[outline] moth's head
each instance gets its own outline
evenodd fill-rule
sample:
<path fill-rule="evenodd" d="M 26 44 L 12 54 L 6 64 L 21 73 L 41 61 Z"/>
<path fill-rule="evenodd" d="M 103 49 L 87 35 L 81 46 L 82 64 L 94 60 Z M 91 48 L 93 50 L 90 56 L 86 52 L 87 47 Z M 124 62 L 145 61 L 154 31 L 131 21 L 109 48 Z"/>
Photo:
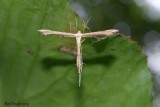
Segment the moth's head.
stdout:
<path fill-rule="evenodd" d="M 77 34 L 81 34 L 81 31 L 78 31 Z"/>

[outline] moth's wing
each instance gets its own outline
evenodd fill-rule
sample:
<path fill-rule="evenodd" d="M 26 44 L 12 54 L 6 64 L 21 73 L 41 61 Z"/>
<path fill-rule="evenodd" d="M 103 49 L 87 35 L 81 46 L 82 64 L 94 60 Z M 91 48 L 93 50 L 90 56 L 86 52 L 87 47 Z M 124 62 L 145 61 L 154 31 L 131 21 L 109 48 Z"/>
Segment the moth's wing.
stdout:
<path fill-rule="evenodd" d="M 86 33 L 82 34 L 82 37 L 106 37 L 114 35 L 119 35 L 119 30 L 113 29 L 109 29 L 111 30 L 100 31 L 96 32 Z"/>
<path fill-rule="evenodd" d="M 75 34 L 71 33 L 64 32 L 54 31 L 50 30 L 42 29 L 37 31 L 41 32 L 41 33 L 46 36 L 51 35 L 55 35 L 65 37 L 75 37 Z"/>

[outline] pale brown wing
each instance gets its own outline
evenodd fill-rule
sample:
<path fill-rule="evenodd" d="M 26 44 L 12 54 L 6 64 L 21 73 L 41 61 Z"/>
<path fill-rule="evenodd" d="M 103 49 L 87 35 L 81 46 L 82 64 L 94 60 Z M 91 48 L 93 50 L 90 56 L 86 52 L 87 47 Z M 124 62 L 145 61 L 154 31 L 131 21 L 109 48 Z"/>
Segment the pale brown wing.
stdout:
<path fill-rule="evenodd" d="M 108 37 L 109 36 L 115 35 L 119 35 L 119 30 L 114 29 L 110 29 L 110 30 L 101 31 L 95 32 L 86 33 L 82 34 L 82 37 L 93 37 L 104 36 Z"/>
<path fill-rule="evenodd" d="M 71 33 L 64 32 L 54 31 L 50 30 L 42 29 L 37 31 L 41 32 L 41 33 L 46 36 L 51 35 L 55 35 L 65 37 L 75 37 L 75 34 Z"/>

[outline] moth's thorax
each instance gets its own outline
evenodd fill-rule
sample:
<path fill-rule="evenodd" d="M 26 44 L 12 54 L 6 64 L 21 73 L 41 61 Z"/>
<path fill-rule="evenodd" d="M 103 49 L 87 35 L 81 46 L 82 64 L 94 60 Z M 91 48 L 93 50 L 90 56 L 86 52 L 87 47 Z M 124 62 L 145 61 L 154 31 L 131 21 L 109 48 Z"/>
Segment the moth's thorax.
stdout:
<path fill-rule="evenodd" d="M 74 35 L 77 37 L 82 37 L 82 35 L 81 31 L 79 31 Z"/>

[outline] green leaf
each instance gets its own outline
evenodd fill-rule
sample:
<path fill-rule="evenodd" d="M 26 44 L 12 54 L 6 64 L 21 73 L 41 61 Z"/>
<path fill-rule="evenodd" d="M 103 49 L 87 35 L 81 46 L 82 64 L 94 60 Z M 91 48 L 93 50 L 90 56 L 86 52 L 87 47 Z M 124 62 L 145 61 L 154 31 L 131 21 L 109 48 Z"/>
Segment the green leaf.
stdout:
<path fill-rule="evenodd" d="M 77 15 L 71 9 L 67 0 L 0 0 L 0 24 L 1 22 L 0 31 L 0 101 L 0 106 L 3 107 L 9 105 L 13 105 L 19 107 L 24 107 L 26 103 L 31 107 L 90 107 L 151 107 L 151 77 L 146 64 L 146 59 L 137 44 L 131 40 L 121 35 L 115 37 L 111 37 L 98 42 L 91 42 L 93 39 L 88 39 L 83 42 L 83 56 L 84 63 L 82 77 L 82 83 L 80 89 L 78 86 L 78 76 L 77 69 L 75 65 L 75 57 L 63 53 L 58 50 L 62 46 L 75 47 L 75 39 L 62 38 L 58 37 L 43 37 L 37 30 L 44 28 L 45 29 L 53 29 L 59 31 L 73 32 L 74 33 L 80 30 L 85 31 L 83 23 Z"/>

